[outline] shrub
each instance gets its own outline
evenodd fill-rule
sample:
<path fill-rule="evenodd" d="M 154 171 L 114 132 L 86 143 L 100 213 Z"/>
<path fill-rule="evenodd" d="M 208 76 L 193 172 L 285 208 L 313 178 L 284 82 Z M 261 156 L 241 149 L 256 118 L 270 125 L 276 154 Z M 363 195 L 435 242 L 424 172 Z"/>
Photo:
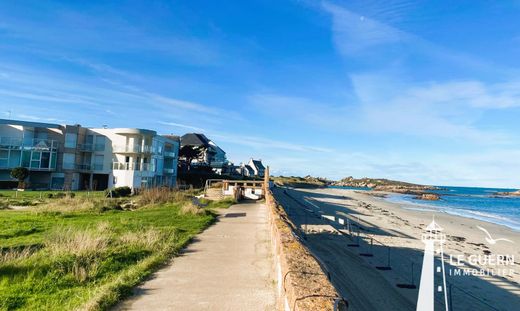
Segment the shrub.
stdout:
<path fill-rule="evenodd" d="M 62 192 L 59 192 L 55 194 L 54 197 L 57 198 L 63 198 L 67 195 L 66 194 Z"/>
<path fill-rule="evenodd" d="M 29 171 L 27 168 L 21 167 L 15 167 L 17 168 L 13 168 L 10 173 L 11 177 L 17 179 L 18 181 L 18 188 L 19 188 L 23 189 L 25 185 L 24 182 L 24 181 L 29 175 Z"/>
<path fill-rule="evenodd" d="M 106 196 L 109 197 L 117 198 L 122 197 L 127 197 L 131 195 L 132 191 L 132 189 L 131 188 L 127 186 L 122 186 L 124 187 L 117 187 L 113 189 L 107 189 L 105 192 Z"/>

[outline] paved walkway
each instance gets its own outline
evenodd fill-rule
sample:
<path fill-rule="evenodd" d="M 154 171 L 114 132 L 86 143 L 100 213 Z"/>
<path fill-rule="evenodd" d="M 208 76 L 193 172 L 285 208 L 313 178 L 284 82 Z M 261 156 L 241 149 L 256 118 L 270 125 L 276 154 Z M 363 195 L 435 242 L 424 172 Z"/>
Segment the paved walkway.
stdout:
<path fill-rule="evenodd" d="M 157 272 L 152 279 L 146 282 L 135 290 L 135 295 L 115 308 L 119 310 L 275 310 L 275 286 L 273 268 L 273 256 L 271 251 L 267 219 L 267 209 L 265 204 L 236 204 L 226 210 L 222 210 L 218 222 L 199 235 L 180 257 L 175 258 L 169 266 Z"/>

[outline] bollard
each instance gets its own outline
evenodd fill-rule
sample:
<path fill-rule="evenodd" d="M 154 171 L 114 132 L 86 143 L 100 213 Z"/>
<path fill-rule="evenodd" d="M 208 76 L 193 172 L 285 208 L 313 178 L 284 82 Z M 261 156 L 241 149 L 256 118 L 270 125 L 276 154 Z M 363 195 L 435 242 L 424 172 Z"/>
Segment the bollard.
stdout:
<path fill-rule="evenodd" d="M 360 246 L 359 241 L 359 230 L 358 228 L 358 233 L 356 238 L 355 239 L 356 242 L 355 243 L 347 244 L 347 246 L 354 247 L 358 247 Z"/>
<path fill-rule="evenodd" d="M 358 254 L 361 256 L 368 257 L 373 257 L 373 237 L 370 237 L 370 241 L 369 252 L 367 253 L 362 253 Z"/>
<path fill-rule="evenodd" d="M 411 266 L 411 284 L 414 285 L 415 285 L 414 282 L 414 264 L 412 261 Z"/>
<path fill-rule="evenodd" d="M 452 311 L 453 311 L 453 306 L 452 289 L 452 285 L 450 282 L 449 287 L 449 310 Z"/>
<path fill-rule="evenodd" d="M 387 265 L 385 266 L 376 266 L 376 269 L 381 270 L 391 270 L 390 263 L 390 248 L 391 247 L 387 246 Z"/>
<path fill-rule="evenodd" d="M 400 288 L 411 289 L 415 289 L 416 287 L 416 285 L 414 283 L 414 275 L 413 277 L 414 271 L 414 264 L 412 261 L 411 266 L 411 280 L 410 284 L 396 284 L 396 286 Z"/>

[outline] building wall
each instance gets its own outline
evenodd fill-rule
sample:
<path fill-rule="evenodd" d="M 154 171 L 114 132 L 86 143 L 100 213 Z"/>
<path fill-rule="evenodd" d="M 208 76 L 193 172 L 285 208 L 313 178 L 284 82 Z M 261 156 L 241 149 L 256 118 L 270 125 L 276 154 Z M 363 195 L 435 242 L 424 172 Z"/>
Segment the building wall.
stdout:
<path fill-rule="evenodd" d="M 41 123 L 17 121 L 12 121 L 16 124 L 9 124 L 10 120 L 0 120 L 0 180 L 12 180 L 9 175 L 11 169 L 18 166 L 22 163 L 28 163 L 28 167 L 37 161 L 31 161 L 32 153 L 45 152 L 34 150 L 28 152 L 13 148 L 2 148 L 4 141 L 18 140 L 29 146 L 40 139 L 55 140 L 58 146 L 50 157 L 53 161 L 51 169 L 35 171 L 34 167 L 30 168 L 31 174 L 28 181 L 35 183 L 38 187 L 57 188 L 61 187 L 67 190 L 76 190 L 91 187 L 93 178 L 102 178 L 108 181 L 108 187 L 128 186 L 132 188 L 139 188 L 143 186 L 175 186 L 179 151 L 179 142 L 158 135 L 152 130 L 128 129 L 84 128 L 78 125 L 49 125 Z M 45 159 L 37 163 L 45 163 Z M 170 153 L 166 157 L 165 152 Z"/>

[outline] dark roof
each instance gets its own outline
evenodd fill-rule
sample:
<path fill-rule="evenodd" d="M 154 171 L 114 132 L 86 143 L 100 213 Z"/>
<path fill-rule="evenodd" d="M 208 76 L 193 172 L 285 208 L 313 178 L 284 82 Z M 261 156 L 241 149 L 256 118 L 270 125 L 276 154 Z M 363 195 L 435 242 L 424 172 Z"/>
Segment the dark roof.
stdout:
<path fill-rule="evenodd" d="M 192 146 L 201 146 L 208 147 L 209 145 L 209 140 L 204 134 L 198 133 L 187 133 L 180 138 L 181 144 L 181 146 L 189 145 Z"/>
<path fill-rule="evenodd" d="M 252 160 L 253 163 L 257 169 L 258 170 L 265 170 L 265 168 L 262 163 L 261 160 Z"/>
<path fill-rule="evenodd" d="M 250 175 L 254 175 L 254 171 L 252 167 L 248 165 L 245 165 L 244 167 L 248 172 Z"/>

